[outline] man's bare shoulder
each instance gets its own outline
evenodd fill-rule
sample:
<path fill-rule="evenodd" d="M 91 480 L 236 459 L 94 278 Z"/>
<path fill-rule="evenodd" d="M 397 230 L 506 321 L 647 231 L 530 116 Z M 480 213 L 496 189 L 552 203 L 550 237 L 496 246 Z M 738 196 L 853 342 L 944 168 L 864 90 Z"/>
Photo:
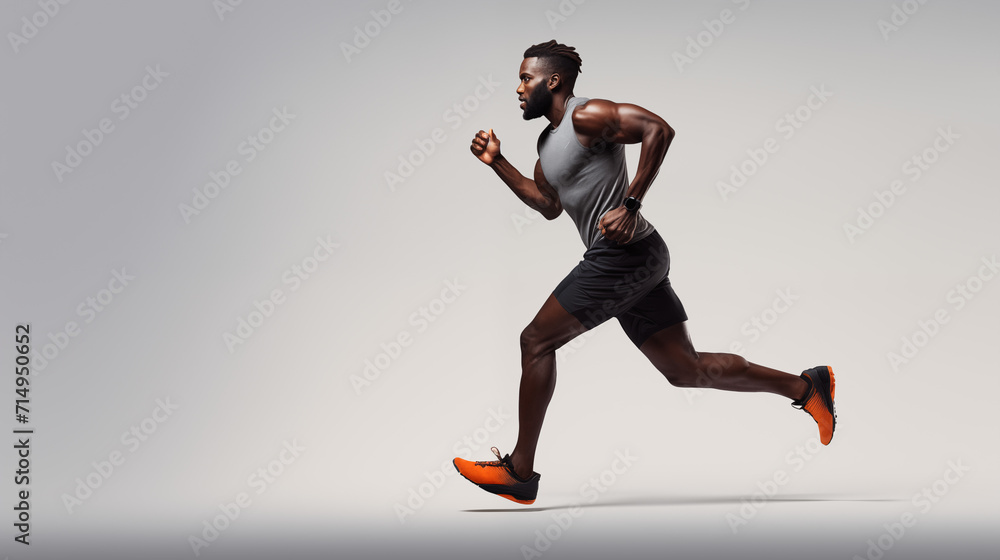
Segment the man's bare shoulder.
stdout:
<path fill-rule="evenodd" d="M 574 111 L 572 117 L 574 127 L 577 132 L 591 136 L 600 135 L 604 130 L 617 128 L 619 120 L 618 111 L 620 104 L 606 99 L 590 99 L 584 103 L 577 106 Z"/>
<path fill-rule="evenodd" d="M 635 143 L 640 141 L 647 130 L 653 127 L 664 130 L 672 137 L 673 131 L 661 117 L 642 107 L 631 103 L 619 103 L 604 99 L 592 99 L 578 108 L 573 115 L 573 123 L 578 134 L 590 139 L 599 137 L 609 141 L 621 143 Z"/>

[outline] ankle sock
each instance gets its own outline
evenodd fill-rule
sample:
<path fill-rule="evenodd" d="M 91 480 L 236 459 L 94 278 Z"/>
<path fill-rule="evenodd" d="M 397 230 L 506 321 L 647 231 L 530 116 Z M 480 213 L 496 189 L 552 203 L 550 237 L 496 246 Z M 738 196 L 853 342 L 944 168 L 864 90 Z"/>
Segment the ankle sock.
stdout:
<path fill-rule="evenodd" d="M 803 374 L 799 376 L 804 379 L 808 383 L 807 388 L 804 394 L 801 398 L 794 401 L 797 404 L 803 404 L 807 401 L 811 394 L 813 389 L 813 380 L 808 376 Z"/>

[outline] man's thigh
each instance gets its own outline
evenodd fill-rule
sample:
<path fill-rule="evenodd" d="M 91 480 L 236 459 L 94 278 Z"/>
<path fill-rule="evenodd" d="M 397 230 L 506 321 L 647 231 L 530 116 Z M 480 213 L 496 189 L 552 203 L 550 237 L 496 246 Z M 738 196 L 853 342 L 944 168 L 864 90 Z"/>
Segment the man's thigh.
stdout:
<path fill-rule="evenodd" d="M 665 329 L 683 323 L 688 319 L 685 309 L 671 286 L 669 279 L 665 277 L 641 299 L 626 311 L 616 316 L 622 328 L 636 347 L 641 349 L 644 343 L 654 335 Z M 688 339 L 685 332 L 682 339 L 676 342 L 682 342 Z M 690 340 L 686 343 L 690 347 Z"/>
<path fill-rule="evenodd" d="M 550 294 L 535 316 L 522 333 L 522 345 L 529 345 L 535 352 L 555 350 L 589 329 L 576 318 L 577 317 L 567 311 L 556 298 L 554 294 Z"/>

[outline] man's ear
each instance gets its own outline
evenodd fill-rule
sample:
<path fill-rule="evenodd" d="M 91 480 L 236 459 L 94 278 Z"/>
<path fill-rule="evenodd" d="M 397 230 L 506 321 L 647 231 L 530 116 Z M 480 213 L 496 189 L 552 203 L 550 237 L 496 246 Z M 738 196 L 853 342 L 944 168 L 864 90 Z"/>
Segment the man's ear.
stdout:
<path fill-rule="evenodd" d="M 547 85 L 550 90 L 554 92 L 560 87 L 561 83 L 561 76 L 557 73 L 553 73 L 550 77 Z"/>

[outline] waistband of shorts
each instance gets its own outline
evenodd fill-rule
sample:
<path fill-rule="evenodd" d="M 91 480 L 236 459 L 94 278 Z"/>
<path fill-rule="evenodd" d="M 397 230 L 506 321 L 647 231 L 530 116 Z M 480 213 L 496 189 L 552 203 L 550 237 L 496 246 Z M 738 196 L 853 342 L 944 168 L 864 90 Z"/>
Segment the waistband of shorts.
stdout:
<path fill-rule="evenodd" d="M 644 236 L 637 240 L 633 240 L 625 245 L 619 244 L 603 236 L 597 239 L 591 247 L 587 249 L 586 253 L 599 250 L 616 249 L 624 250 L 627 248 L 639 247 L 645 245 L 665 243 L 655 228 L 651 228 Z"/>

